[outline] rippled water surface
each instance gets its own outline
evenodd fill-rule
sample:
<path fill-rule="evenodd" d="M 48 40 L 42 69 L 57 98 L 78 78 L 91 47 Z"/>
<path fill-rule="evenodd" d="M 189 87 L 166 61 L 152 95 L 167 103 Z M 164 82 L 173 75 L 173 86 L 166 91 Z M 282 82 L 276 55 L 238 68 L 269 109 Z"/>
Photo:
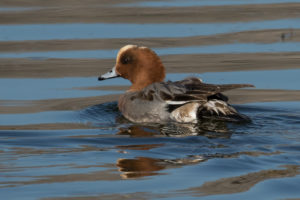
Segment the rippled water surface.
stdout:
<path fill-rule="evenodd" d="M 300 167 L 300 47 L 300 1 L 266 0 L 261 1 L 237 0 L 137 1 L 133 0 L 117 1 L 105 1 L 87 0 L 83 2 L 72 0 L 53 1 L 31 0 L 24 1 L 13 0 L 0 2 L 0 195 L 1 199 L 58 199 L 62 200 L 107 199 L 282 199 L 299 199 Z M 109 70 L 114 64 L 119 47 L 131 43 L 152 47 L 162 59 L 168 73 L 166 80 L 180 80 L 188 76 L 197 76 L 209 83 L 225 84 L 232 83 L 251 83 L 257 87 L 226 92 L 236 110 L 251 117 L 252 123 L 239 124 L 210 121 L 203 121 L 197 124 L 134 124 L 123 118 L 117 107 L 118 96 L 129 88 L 130 82 L 123 79 L 113 79 L 102 82 L 97 82 L 97 76 Z"/>

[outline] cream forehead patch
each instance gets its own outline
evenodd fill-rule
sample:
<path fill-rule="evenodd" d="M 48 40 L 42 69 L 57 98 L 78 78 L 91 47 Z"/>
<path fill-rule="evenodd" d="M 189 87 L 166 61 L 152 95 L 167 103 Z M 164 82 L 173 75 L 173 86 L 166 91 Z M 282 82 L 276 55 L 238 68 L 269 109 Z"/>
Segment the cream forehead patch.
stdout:
<path fill-rule="evenodd" d="M 123 52 L 129 49 L 133 48 L 137 48 L 139 46 L 135 45 L 127 45 L 123 47 L 122 47 L 119 52 Z"/>
<path fill-rule="evenodd" d="M 117 57 L 116 61 L 117 60 L 118 62 L 120 55 L 122 55 L 122 53 L 130 49 L 137 48 L 139 47 L 136 45 L 127 45 L 123 47 L 119 50 Z"/>

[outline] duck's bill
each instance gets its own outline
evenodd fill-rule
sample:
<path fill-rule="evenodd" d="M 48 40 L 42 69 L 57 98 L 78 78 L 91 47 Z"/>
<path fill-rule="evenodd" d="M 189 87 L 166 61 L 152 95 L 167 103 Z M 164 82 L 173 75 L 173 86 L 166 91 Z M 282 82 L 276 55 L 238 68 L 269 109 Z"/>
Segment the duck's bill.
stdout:
<path fill-rule="evenodd" d="M 119 76 L 116 72 L 115 67 L 113 67 L 110 71 L 98 77 L 99 82 L 100 81 L 113 78 L 119 77 Z"/>

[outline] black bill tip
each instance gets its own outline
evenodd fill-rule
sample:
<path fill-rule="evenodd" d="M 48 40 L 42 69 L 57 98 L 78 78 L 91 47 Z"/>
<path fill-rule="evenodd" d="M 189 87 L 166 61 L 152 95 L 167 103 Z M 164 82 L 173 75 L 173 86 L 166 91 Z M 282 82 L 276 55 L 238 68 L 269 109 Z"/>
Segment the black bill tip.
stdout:
<path fill-rule="evenodd" d="M 100 76 L 99 78 L 98 76 L 98 81 L 101 81 L 106 79 L 104 78 L 103 78 Z"/>
<path fill-rule="evenodd" d="M 99 76 L 98 79 L 98 81 L 101 81 L 114 78 L 120 77 L 118 74 L 117 76 L 109 77 L 106 78 L 106 77 Z"/>

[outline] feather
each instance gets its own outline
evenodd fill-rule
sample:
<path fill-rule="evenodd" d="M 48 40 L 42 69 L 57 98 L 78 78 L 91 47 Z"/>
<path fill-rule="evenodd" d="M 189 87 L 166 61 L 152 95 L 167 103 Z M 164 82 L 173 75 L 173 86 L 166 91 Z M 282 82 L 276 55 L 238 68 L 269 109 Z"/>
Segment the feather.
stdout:
<path fill-rule="evenodd" d="M 225 101 L 229 101 L 227 97 L 220 92 L 223 92 L 229 90 L 246 87 L 254 87 L 253 85 L 247 84 L 226 84 L 222 85 L 208 84 L 204 83 L 199 79 L 195 77 L 190 77 L 181 81 L 171 82 L 172 81 L 158 83 L 154 83 L 148 86 L 139 92 L 133 99 L 138 98 L 153 101 L 151 100 L 158 99 L 167 103 L 171 105 L 177 105 L 184 104 L 188 102 L 197 101 L 204 103 L 212 99 L 216 99 Z"/>

